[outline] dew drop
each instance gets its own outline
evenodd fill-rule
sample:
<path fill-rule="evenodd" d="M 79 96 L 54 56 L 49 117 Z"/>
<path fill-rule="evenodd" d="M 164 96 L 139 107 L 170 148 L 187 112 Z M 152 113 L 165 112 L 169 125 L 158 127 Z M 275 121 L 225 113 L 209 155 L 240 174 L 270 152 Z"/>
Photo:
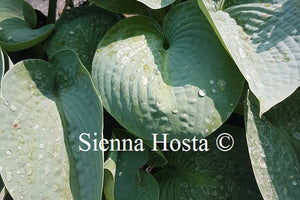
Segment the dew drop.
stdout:
<path fill-rule="evenodd" d="M 201 97 L 205 97 L 206 95 L 206 91 L 201 89 L 200 89 L 198 93 L 199 96 Z"/>
<path fill-rule="evenodd" d="M 126 57 L 122 57 L 121 62 L 121 63 L 125 65 L 126 64 L 128 63 L 130 59 L 129 58 L 125 56 Z"/>
<path fill-rule="evenodd" d="M 39 147 L 41 149 L 45 148 L 44 147 L 44 144 L 40 144 Z"/>
<path fill-rule="evenodd" d="M 29 176 L 32 175 L 33 171 L 30 163 L 26 163 L 24 167 L 27 175 Z"/>
<path fill-rule="evenodd" d="M 216 89 L 212 89 L 211 91 L 214 95 L 216 93 Z"/>
<path fill-rule="evenodd" d="M 297 183 L 294 179 L 294 181 L 292 181 L 292 185 L 295 186 L 297 185 Z"/>
<path fill-rule="evenodd" d="M 8 41 L 12 40 L 12 37 L 10 35 L 8 38 Z"/>
<path fill-rule="evenodd" d="M 59 186 L 56 182 L 52 187 L 52 190 L 55 192 L 59 190 Z"/>
<path fill-rule="evenodd" d="M 38 159 L 39 161 L 43 160 L 43 155 L 41 154 L 39 154 Z"/>
<path fill-rule="evenodd" d="M 18 108 L 14 105 L 12 105 L 8 108 L 13 112 L 15 112 L 17 109 Z"/>
<path fill-rule="evenodd" d="M 211 85 L 215 84 L 214 83 L 214 80 L 210 80 L 209 83 Z"/>
<path fill-rule="evenodd" d="M 6 155 L 9 155 L 7 156 L 11 155 L 11 151 L 9 150 L 7 150 L 6 153 Z"/>
<path fill-rule="evenodd" d="M 72 35 L 74 34 L 74 31 L 70 31 L 69 34 Z"/>
<path fill-rule="evenodd" d="M 9 105 L 8 101 L 3 99 L 3 103 L 6 107 L 7 106 Z"/>
<path fill-rule="evenodd" d="M 35 124 L 33 128 L 34 130 L 39 129 L 40 125 L 39 127 L 39 124 Z"/>
<path fill-rule="evenodd" d="M 160 75 L 160 71 L 159 70 L 155 70 L 155 75 Z"/>
<path fill-rule="evenodd" d="M 159 107 L 163 104 L 159 101 L 156 102 L 157 107 Z"/>
<path fill-rule="evenodd" d="M 219 81 L 218 79 L 217 86 L 220 91 L 224 91 L 226 87 L 226 82 L 224 80 L 220 79 Z"/>
<path fill-rule="evenodd" d="M 174 110 L 173 108 L 171 112 L 174 114 L 177 114 L 179 112 L 178 109 L 174 108 Z"/>
<path fill-rule="evenodd" d="M 67 175 L 67 173 L 65 169 L 62 169 L 61 174 L 62 177 L 66 177 Z"/>
<path fill-rule="evenodd" d="M 3 169 L 3 168 L 0 164 L 0 173 Z"/>
<path fill-rule="evenodd" d="M 235 105 L 232 103 L 230 103 L 230 106 L 233 107 Z"/>
<path fill-rule="evenodd" d="M 3 29 L 2 25 L 1 27 L 0 25 L 0 31 L 4 30 Z"/>
<path fill-rule="evenodd" d="M 121 176 L 123 174 L 122 170 L 121 173 L 120 171 L 118 175 Z"/>

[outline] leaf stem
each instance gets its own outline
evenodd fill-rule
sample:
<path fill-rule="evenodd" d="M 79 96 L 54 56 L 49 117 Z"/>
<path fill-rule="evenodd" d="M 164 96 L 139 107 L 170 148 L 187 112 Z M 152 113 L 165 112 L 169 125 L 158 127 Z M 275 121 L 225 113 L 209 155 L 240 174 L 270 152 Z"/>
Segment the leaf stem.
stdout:
<path fill-rule="evenodd" d="M 56 17 L 56 16 L 57 0 L 49 0 L 48 16 L 47 20 L 47 24 L 55 23 Z"/>

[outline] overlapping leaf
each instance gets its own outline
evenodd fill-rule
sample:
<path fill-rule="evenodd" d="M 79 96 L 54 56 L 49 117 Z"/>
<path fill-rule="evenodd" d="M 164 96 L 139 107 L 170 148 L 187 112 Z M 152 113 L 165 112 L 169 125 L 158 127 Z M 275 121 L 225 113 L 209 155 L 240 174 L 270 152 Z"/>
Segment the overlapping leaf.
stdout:
<path fill-rule="evenodd" d="M 154 174 L 160 185 L 160 200 L 179 199 L 191 199 L 195 200 L 200 199 L 205 200 L 218 199 L 229 199 L 236 200 L 241 199 L 257 200 L 262 199 L 256 184 L 249 159 L 246 143 L 245 132 L 241 129 L 229 126 L 223 126 L 213 134 L 207 137 L 209 152 L 195 152 L 191 151 L 183 152 L 164 152 L 168 162 L 164 169 L 155 174 Z M 234 139 L 234 146 L 229 152 L 221 152 L 216 146 L 216 137 L 223 132 L 230 133 Z M 197 146 L 200 145 L 196 141 Z"/>
<path fill-rule="evenodd" d="M 117 24 L 109 30 L 102 40 L 94 57 L 92 73 L 93 78 L 102 98 L 105 107 L 126 129 L 143 138 L 152 139 L 151 133 L 170 133 L 169 139 L 176 138 L 190 138 L 196 135 L 203 137 L 208 135 L 216 129 L 226 120 L 233 110 L 240 96 L 243 80 L 237 69 L 217 38 L 205 17 L 200 10 L 195 2 L 185 2 L 172 9 L 165 17 L 162 30 L 157 23 L 150 18 L 141 16 L 128 18 Z"/>
<path fill-rule="evenodd" d="M 50 57 L 58 51 L 64 49 L 71 49 L 75 51 L 84 65 L 88 70 L 91 70 L 92 60 L 96 50 L 98 44 L 108 29 L 117 22 L 119 21 L 120 17 L 117 15 L 104 10 L 93 6 L 83 7 L 71 9 L 64 12 L 57 22 L 55 26 L 54 33 L 47 42 L 47 53 L 49 57 Z"/>
<path fill-rule="evenodd" d="M 198 0 L 199 5 L 214 28 L 217 34 L 248 82 L 250 89 L 260 101 L 260 114 L 262 114 L 278 103 L 285 99 L 299 87 L 300 81 L 300 32 L 299 28 L 300 20 L 300 9 L 298 0 L 278 1 L 274 1 L 274 3 L 256 3 L 242 4 L 228 8 L 226 12 L 218 10 L 214 1 L 202 0 Z"/>
<path fill-rule="evenodd" d="M 5 71 L 5 65 L 4 56 L 2 51 L 0 47 L 0 91 L 1 89 L 1 81 Z"/>
<path fill-rule="evenodd" d="M 176 1 L 174 0 L 136 0 L 143 3 L 149 7 L 153 9 L 158 9 L 163 8 L 169 5 L 174 2 Z"/>
<path fill-rule="evenodd" d="M 1 174 L 0 176 L 0 200 L 4 200 L 4 196 L 6 195 L 2 194 L 5 192 L 2 190 L 5 190 L 5 186 L 2 179 Z"/>
<path fill-rule="evenodd" d="M 16 51 L 28 48 L 33 46 L 39 43 L 45 39 L 49 36 L 54 26 L 53 24 L 50 24 L 34 30 L 34 28 L 37 22 L 35 11 L 33 9 L 28 3 L 23 0 L 1 0 L 0 3 L 0 46 L 6 51 Z"/>
<path fill-rule="evenodd" d="M 26 60 L 17 64 L 7 72 L 3 78 L 1 91 L 2 97 L 0 108 L 1 117 L 0 124 L 0 170 L 6 186 L 14 199 L 83 199 L 100 199 L 102 194 L 103 164 L 102 152 L 80 152 L 78 135 L 82 133 L 98 133 L 97 139 L 101 139 L 102 129 L 102 108 L 87 70 L 83 67 L 75 53 L 69 50 L 65 50 L 57 53 L 50 59 L 50 63 L 40 60 Z"/>
<path fill-rule="evenodd" d="M 273 108 L 259 119 L 259 112 L 258 103 L 253 94 L 249 93 L 247 100 L 246 116 L 247 130 L 247 141 L 251 160 L 257 183 L 264 198 L 265 199 L 297 199 L 300 195 L 300 132 L 299 134 L 300 118 L 299 116 L 300 110 L 298 105 L 300 100 L 300 92 L 298 89 L 296 92 L 284 101 Z"/>
<path fill-rule="evenodd" d="M 137 200 L 143 199 L 148 200 L 158 200 L 159 196 L 159 187 L 154 177 L 149 173 L 141 169 L 148 161 L 152 159 L 151 154 L 149 147 L 144 146 L 144 151 L 124 151 L 120 152 L 112 151 L 110 152 L 109 159 L 105 162 L 106 170 L 106 177 L 104 189 L 106 200 L 126 200 L 128 199 Z M 118 138 L 121 140 L 131 138 L 134 144 L 135 138 L 129 135 L 128 132 L 117 128 L 114 132 L 114 138 Z"/>
<path fill-rule="evenodd" d="M 147 6 L 141 3 L 136 0 L 91 0 L 91 2 L 100 7 L 113 12 L 123 14 L 147 14 L 148 10 Z"/>

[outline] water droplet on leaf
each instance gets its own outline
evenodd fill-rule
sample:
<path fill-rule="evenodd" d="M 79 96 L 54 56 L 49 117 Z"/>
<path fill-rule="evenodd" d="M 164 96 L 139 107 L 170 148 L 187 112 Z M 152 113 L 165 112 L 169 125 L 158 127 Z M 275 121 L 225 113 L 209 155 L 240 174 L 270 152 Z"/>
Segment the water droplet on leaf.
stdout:
<path fill-rule="evenodd" d="M 6 153 L 6 155 L 11 155 L 11 151 L 9 150 L 7 150 Z"/>
<path fill-rule="evenodd" d="M 6 106 L 10 105 L 9 104 L 7 100 L 1 99 L 3 100 L 3 104 Z"/>
<path fill-rule="evenodd" d="M 123 57 L 121 60 L 121 63 L 125 65 L 126 64 L 131 60 L 127 57 Z"/>
<path fill-rule="evenodd" d="M 220 91 L 224 91 L 226 87 L 226 82 L 224 80 L 220 79 L 219 81 L 218 79 L 217 86 Z"/>
<path fill-rule="evenodd" d="M 35 124 L 33 128 L 34 130 L 39 129 L 40 125 L 39 127 L 39 124 Z"/>
<path fill-rule="evenodd" d="M 200 97 L 205 97 L 206 95 L 206 91 L 201 89 L 200 89 L 198 93 Z"/>
<path fill-rule="evenodd" d="M 56 182 L 52 187 L 52 190 L 55 192 L 59 190 L 59 186 Z"/>
<path fill-rule="evenodd" d="M 171 112 L 174 114 L 177 114 L 179 112 L 178 109 L 175 108 L 174 110 L 173 108 Z"/>
<path fill-rule="evenodd" d="M 211 85 L 215 84 L 214 83 L 214 80 L 210 80 L 209 83 Z"/>

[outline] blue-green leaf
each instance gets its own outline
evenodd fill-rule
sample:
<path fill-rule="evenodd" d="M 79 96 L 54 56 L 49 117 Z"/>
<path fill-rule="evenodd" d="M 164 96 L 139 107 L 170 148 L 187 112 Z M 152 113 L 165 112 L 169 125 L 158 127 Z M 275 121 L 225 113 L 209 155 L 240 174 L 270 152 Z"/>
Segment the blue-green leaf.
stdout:
<path fill-rule="evenodd" d="M 206 0 L 198 0 L 199 5 L 212 25 L 216 33 L 248 82 L 250 89 L 260 102 L 260 115 L 261 115 L 293 93 L 300 86 L 300 58 L 299 54 L 300 48 L 300 8 L 298 0 L 290 0 L 284 1 L 280 0 L 269 3 L 246 3 L 228 8 L 224 11 L 218 10 L 214 1 Z"/>
<path fill-rule="evenodd" d="M 233 62 L 219 41 L 209 23 L 195 2 L 185 2 L 173 8 L 164 18 L 163 28 L 151 18 L 139 16 L 125 19 L 114 26 L 108 31 L 99 45 L 93 61 L 92 76 L 103 101 L 104 106 L 120 124 L 134 134 L 146 139 L 152 139 L 151 133 L 170 133 L 169 139 L 176 138 L 191 138 L 196 135 L 200 137 L 204 137 L 210 134 L 219 127 L 229 117 L 238 101 L 242 90 L 243 79 Z"/>

